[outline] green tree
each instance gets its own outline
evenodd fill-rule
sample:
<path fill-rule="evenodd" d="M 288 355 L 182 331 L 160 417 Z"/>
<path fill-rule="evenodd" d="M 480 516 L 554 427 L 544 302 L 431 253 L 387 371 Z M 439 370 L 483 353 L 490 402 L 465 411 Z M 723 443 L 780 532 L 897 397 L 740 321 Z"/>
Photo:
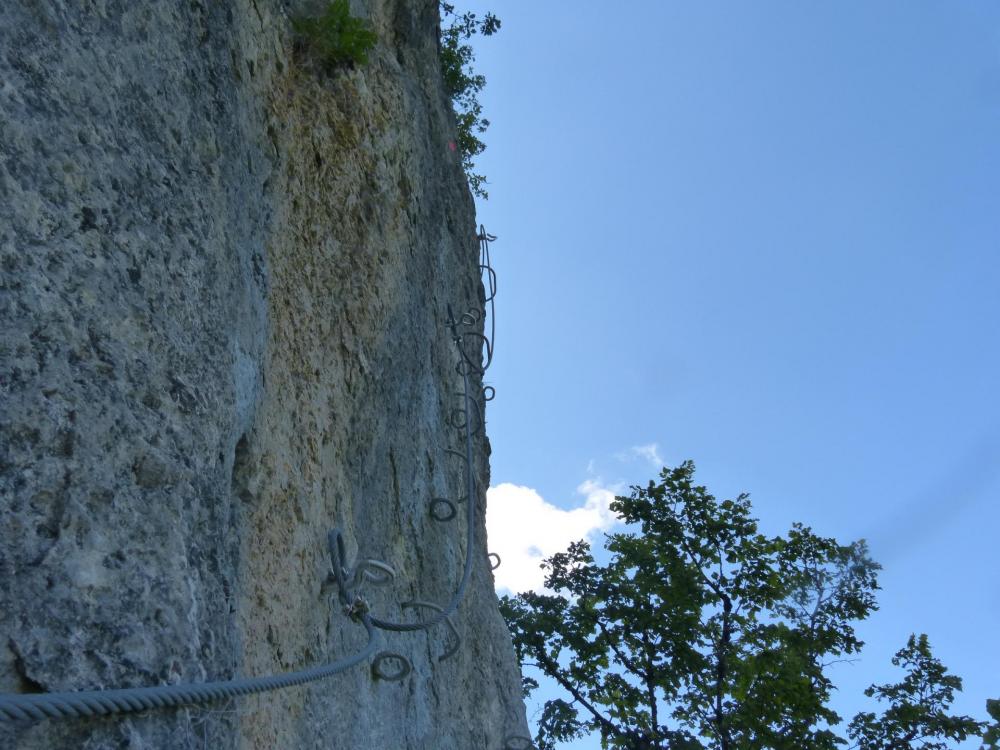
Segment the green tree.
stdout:
<path fill-rule="evenodd" d="M 985 727 L 970 717 L 949 715 L 948 710 L 954 699 L 954 692 L 961 689 L 961 678 L 947 673 L 943 664 L 932 655 L 927 635 L 910 635 L 906 646 L 893 656 L 892 663 L 905 669 L 907 673 L 902 682 L 890 685 L 872 686 L 865 690 L 865 695 L 890 704 L 881 717 L 869 712 L 859 713 L 850 724 L 848 733 L 858 750 L 900 750 L 917 746 L 923 750 L 947 750 L 948 746 L 943 740 L 964 740 L 979 733 Z"/>
<path fill-rule="evenodd" d="M 826 668 L 857 653 L 862 645 L 852 626 L 876 609 L 877 573 L 881 566 L 871 560 L 864 542 L 842 545 L 797 523 L 785 536 L 769 537 L 759 533 L 747 494 L 721 502 L 693 482 L 694 464 L 661 471 L 660 480 L 614 501 L 611 509 L 640 533 L 618 533 L 607 536 L 608 564 L 597 564 L 587 543 L 580 541 L 545 561 L 547 594 L 529 592 L 502 599 L 501 606 L 522 665 L 535 667 L 565 689 L 566 698 L 546 701 L 538 726 L 537 745 L 544 750 L 584 734 L 597 733 L 604 748 L 692 750 L 828 750 L 847 743 L 832 730 L 842 720 L 828 705 L 833 687 Z M 943 712 L 937 725 L 921 719 L 928 738 L 945 727 Z M 538 682 L 526 678 L 526 695 Z M 928 679 L 939 679 L 944 674 L 928 671 Z"/>
<path fill-rule="evenodd" d="M 456 116 L 458 137 L 456 143 L 470 187 L 475 195 L 484 198 L 489 198 L 485 188 L 486 178 L 476 172 L 474 160 L 486 147 L 480 137 L 491 124 L 483 115 L 483 108 L 477 97 L 486 84 L 485 76 L 474 72 L 472 65 L 475 59 L 473 48 L 466 42 L 477 34 L 490 37 L 500 29 L 501 21 L 493 13 L 486 13 L 481 20 L 472 12 L 456 13 L 454 5 L 447 2 L 441 2 L 439 7 L 443 23 L 440 35 L 440 60 L 445 89 L 452 101 Z"/>
<path fill-rule="evenodd" d="M 986 725 L 983 737 L 983 743 L 982 750 L 1000 750 L 1000 700 L 994 699 L 988 699 L 986 703 L 986 709 L 992 721 Z"/>

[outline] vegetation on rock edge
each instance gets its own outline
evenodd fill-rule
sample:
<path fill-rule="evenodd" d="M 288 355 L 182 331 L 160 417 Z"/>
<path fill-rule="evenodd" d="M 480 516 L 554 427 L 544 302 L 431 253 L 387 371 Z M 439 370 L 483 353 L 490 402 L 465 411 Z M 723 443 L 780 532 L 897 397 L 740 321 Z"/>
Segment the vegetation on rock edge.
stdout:
<path fill-rule="evenodd" d="M 366 64 L 368 60 L 367 52 L 375 45 L 377 38 L 368 21 L 351 15 L 348 0 L 333 0 L 319 17 L 298 17 L 292 19 L 292 27 L 300 37 L 308 51 L 329 70 L 334 69 L 342 65 Z"/>
<path fill-rule="evenodd" d="M 480 21 L 472 11 L 458 15 L 453 5 L 447 2 L 440 2 L 442 24 L 440 42 L 440 59 L 445 88 L 453 103 L 457 121 L 458 137 L 456 145 L 471 189 L 476 196 L 486 199 L 488 194 L 485 188 L 486 177 L 476 171 L 474 158 L 487 148 L 480 137 L 491 124 L 482 116 L 483 108 L 477 97 L 487 83 L 485 77 L 474 72 L 472 65 L 475 59 L 472 47 L 465 42 L 478 33 L 490 37 L 500 29 L 501 21 L 490 12 Z M 445 18 L 451 20 L 448 26 L 443 25 Z"/>

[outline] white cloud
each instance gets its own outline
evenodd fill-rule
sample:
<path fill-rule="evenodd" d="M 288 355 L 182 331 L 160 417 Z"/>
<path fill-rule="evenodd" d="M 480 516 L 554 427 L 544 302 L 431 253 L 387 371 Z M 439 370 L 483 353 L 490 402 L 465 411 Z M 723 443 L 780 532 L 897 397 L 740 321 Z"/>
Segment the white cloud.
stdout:
<path fill-rule="evenodd" d="M 653 442 L 645 445 L 633 446 L 625 452 L 620 453 L 616 456 L 620 461 L 633 460 L 637 458 L 645 460 L 652 468 L 659 470 L 665 465 L 664 459 L 660 456 L 658 443 Z"/>
<path fill-rule="evenodd" d="M 579 485 L 576 491 L 585 498 L 582 505 L 566 511 L 546 501 L 533 488 L 506 483 L 489 488 L 486 520 L 489 549 L 501 557 L 501 566 L 494 572 L 497 590 L 515 593 L 530 590 L 543 591 L 544 572 L 538 566 L 544 558 L 565 550 L 571 542 L 586 538 L 592 541 L 598 532 L 610 529 L 618 521 L 608 507 L 615 496 L 615 488 L 604 487 L 599 480 L 588 479 Z"/>

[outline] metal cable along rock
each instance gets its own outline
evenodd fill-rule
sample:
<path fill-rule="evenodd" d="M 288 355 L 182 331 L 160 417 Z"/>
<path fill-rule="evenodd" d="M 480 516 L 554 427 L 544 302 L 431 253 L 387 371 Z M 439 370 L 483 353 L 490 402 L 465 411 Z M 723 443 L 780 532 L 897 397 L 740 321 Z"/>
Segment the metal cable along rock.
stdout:
<path fill-rule="evenodd" d="M 403 609 L 433 611 L 432 617 L 416 622 L 395 622 L 371 615 L 368 602 L 357 592 L 363 584 L 386 585 L 396 577 L 392 566 L 371 558 L 358 559 L 353 567 L 347 564 L 344 539 L 339 529 L 330 530 L 327 538 L 332 570 L 324 586 L 335 586 L 345 616 L 363 625 L 368 638 L 364 649 L 353 655 L 317 667 L 280 674 L 203 683 L 190 683 L 134 688 L 55 692 L 40 694 L 0 694 L 0 723 L 114 714 L 157 708 L 199 704 L 293 686 L 331 677 L 371 658 L 372 677 L 387 681 L 403 680 L 413 669 L 406 656 L 390 651 L 378 651 L 377 629 L 395 632 L 422 631 L 444 622 L 451 632 L 451 643 L 438 661 L 451 657 L 461 645 L 461 637 L 450 616 L 456 611 L 467 589 L 474 560 L 475 507 L 476 487 L 472 438 L 484 428 L 484 405 L 496 395 L 493 386 L 482 385 L 479 399 L 471 393 L 471 377 L 482 377 L 492 362 L 495 331 L 494 306 L 496 275 L 490 260 L 489 243 L 497 238 L 479 227 L 480 274 L 485 276 L 490 336 L 475 331 L 487 310 L 475 306 L 456 318 L 449 304 L 447 325 L 459 356 L 456 370 L 463 380 L 462 406 L 453 410 L 445 422 L 464 438 L 463 452 L 446 447 L 446 453 L 466 461 L 466 494 L 456 502 L 466 502 L 466 558 L 460 583 L 446 606 L 418 600 L 400 603 Z M 458 512 L 455 501 L 437 497 L 430 500 L 429 511 L 434 520 L 444 522 L 454 519 Z M 511 734 L 503 739 L 505 750 L 533 747 L 529 738 Z M 489 554 L 491 570 L 499 566 L 499 555 Z"/>

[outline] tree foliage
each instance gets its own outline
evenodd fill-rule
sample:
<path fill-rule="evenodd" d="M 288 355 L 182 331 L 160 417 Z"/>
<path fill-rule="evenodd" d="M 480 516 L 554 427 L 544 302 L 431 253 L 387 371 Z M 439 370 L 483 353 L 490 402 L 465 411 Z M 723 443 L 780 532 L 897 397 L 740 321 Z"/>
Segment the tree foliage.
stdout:
<path fill-rule="evenodd" d="M 916 747 L 926 750 L 947 750 L 948 746 L 943 740 L 964 740 L 979 733 L 983 728 L 980 723 L 968 716 L 950 716 L 947 711 L 954 699 L 954 692 L 961 689 L 962 679 L 948 673 L 943 664 L 932 656 L 927 635 L 910 635 L 906 646 L 893 656 L 892 663 L 905 669 L 907 673 L 901 683 L 869 687 L 864 694 L 890 704 L 881 717 L 869 712 L 859 713 L 850 724 L 848 732 L 858 750 L 881 750 Z"/>
<path fill-rule="evenodd" d="M 994 699 L 989 699 L 986 703 L 986 709 L 992 721 L 986 724 L 984 733 L 982 738 L 983 742 L 982 750 L 1000 750 L 1000 700 Z"/>
<path fill-rule="evenodd" d="M 475 59 L 473 48 L 466 42 L 478 33 L 490 37 L 500 29 L 501 21 L 493 13 L 486 13 L 481 20 L 472 12 L 456 13 L 454 5 L 446 2 L 440 2 L 441 21 L 448 21 L 447 25 L 442 24 L 440 39 L 440 59 L 445 88 L 452 101 L 456 114 L 458 135 L 456 144 L 471 188 L 475 195 L 484 198 L 488 197 L 485 177 L 476 172 L 474 158 L 486 149 L 480 137 L 491 124 L 483 115 L 483 108 L 477 97 L 486 84 L 485 76 L 474 72 L 472 65 Z"/>
<path fill-rule="evenodd" d="M 785 536 L 769 537 L 760 533 L 747 494 L 721 502 L 693 481 L 694 464 L 687 462 L 612 503 L 612 510 L 639 532 L 607 535 L 607 564 L 597 564 L 588 544 L 580 541 L 545 561 L 547 593 L 528 592 L 501 600 L 521 664 L 534 667 L 563 687 L 565 698 L 547 701 L 538 724 L 537 745 L 545 750 L 584 734 L 597 733 L 604 748 L 692 750 L 829 750 L 846 743 L 833 729 L 842 720 L 828 705 L 834 687 L 827 673 L 829 665 L 853 657 L 863 645 L 853 627 L 875 610 L 878 566 L 870 557 L 863 541 L 844 546 L 797 523 Z M 926 737 L 953 736 L 972 727 L 965 717 L 946 716 L 955 679 L 934 669 L 928 648 L 919 664 L 926 683 L 944 690 L 934 711 L 915 716 Z M 906 748 L 910 745 L 866 744 L 862 750 Z M 910 653 L 900 652 L 900 665 L 910 667 Z M 882 724 L 872 717 L 873 743 Z M 538 683 L 527 678 L 524 689 L 528 694 Z M 906 702 L 906 693 L 885 693 Z M 857 724 L 860 738 L 870 724 Z M 914 641 L 919 652 L 926 639 Z"/>

